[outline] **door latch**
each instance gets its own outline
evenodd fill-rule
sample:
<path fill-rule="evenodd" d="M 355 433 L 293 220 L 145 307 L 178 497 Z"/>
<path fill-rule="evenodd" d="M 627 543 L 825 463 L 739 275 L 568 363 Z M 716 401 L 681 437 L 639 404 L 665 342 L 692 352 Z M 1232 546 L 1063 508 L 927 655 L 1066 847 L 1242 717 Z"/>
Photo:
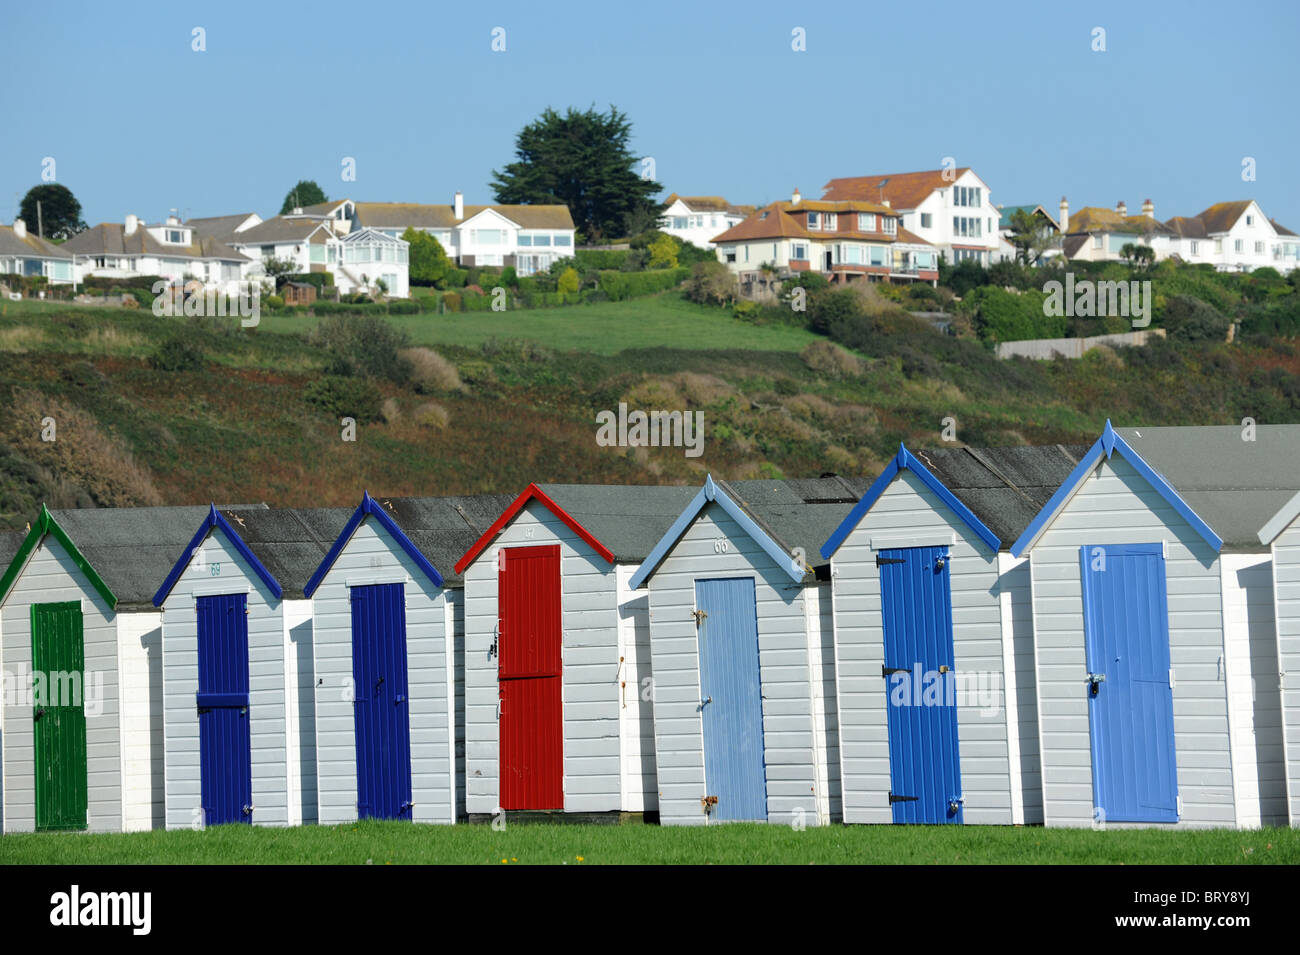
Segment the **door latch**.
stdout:
<path fill-rule="evenodd" d="M 700 705 L 701 711 L 707 705 L 713 702 L 712 697 L 710 696 L 702 701 Z"/>
<path fill-rule="evenodd" d="M 254 810 L 254 806 L 250 804 L 247 804 L 242 807 L 242 814 L 251 816 Z"/>
<path fill-rule="evenodd" d="M 935 559 L 934 570 L 937 572 L 941 571 L 946 567 L 947 558 L 941 556 Z"/>
<path fill-rule="evenodd" d="M 715 795 L 707 795 L 701 798 L 701 802 L 706 815 L 711 814 L 718 803 L 718 797 Z"/>
<path fill-rule="evenodd" d="M 701 625 L 703 621 L 708 615 L 706 611 L 698 609 L 691 612 L 691 614 L 695 619 L 697 628 Z"/>
<path fill-rule="evenodd" d="M 45 714 L 45 707 L 37 708 L 34 714 L 34 720 L 39 721 Z"/>
<path fill-rule="evenodd" d="M 949 815 L 956 815 L 959 811 L 961 806 L 964 801 L 962 798 L 954 798 L 949 800 L 948 807 Z"/>
<path fill-rule="evenodd" d="M 1089 691 L 1091 696 L 1096 697 L 1099 692 L 1100 684 L 1105 681 L 1105 674 L 1101 673 L 1090 673 L 1087 674 L 1089 686 Z"/>

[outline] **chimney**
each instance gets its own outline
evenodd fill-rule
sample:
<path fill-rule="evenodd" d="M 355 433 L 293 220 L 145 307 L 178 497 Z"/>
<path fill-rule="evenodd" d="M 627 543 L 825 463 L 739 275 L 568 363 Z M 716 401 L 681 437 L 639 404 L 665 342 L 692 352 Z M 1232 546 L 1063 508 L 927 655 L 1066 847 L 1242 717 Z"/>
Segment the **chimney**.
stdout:
<path fill-rule="evenodd" d="M 133 214 L 127 214 L 125 218 L 125 224 L 124 235 L 129 236 L 133 235 L 137 231 L 139 224 L 139 220 L 137 216 Z"/>
<path fill-rule="evenodd" d="M 887 199 L 883 199 L 882 204 L 887 208 L 892 208 L 891 200 Z"/>
<path fill-rule="evenodd" d="M 179 225 L 180 223 L 178 216 L 174 215 L 168 215 L 166 222 L 167 225 Z"/>
<path fill-rule="evenodd" d="M 1068 232 L 1069 216 L 1069 205 L 1066 197 L 1064 196 L 1060 199 L 1059 210 L 1059 224 L 1060 230 L 1063 235 Z"/>
<path fill-rule="evenodd" d="M 792 202 L 792 205 L 797 206 L 801 201 L 801 195 L 797 187 L 793 191 L 791 202 Z"/>
<path fill-rule="evenodd" d="M 1123 216 L 1127 216 L 1127 207 L 1126 203 L 1122 199 L 1116 204 L 1116 210 L 1119 215 Z"/>
<path fill-rule="evenodd" d="M 454 219 L 458 221 L 462 220 L 464 216 L 464 207 L 463 196 L 461 192 L 457 191 L 454 197 Z"/>
<path fill-rule="evenodd" d="M 303 207 L 295 207 L 291 210 L 293 215 L 303 215 Z"/>
<path fill-rule="evenodd" d="M 27 235 L 27 231 L 25 221 L 20 218 L 14 219 L 13 228 L 14 235 L 19 239 L 25 239 Z"/>
<path fill-rule="evenodd" d="M 1154 205 L 1151 199 L 1148 198 L 1144 200 L 1141 210 L 1143 215 L 1154 220 Z"/>

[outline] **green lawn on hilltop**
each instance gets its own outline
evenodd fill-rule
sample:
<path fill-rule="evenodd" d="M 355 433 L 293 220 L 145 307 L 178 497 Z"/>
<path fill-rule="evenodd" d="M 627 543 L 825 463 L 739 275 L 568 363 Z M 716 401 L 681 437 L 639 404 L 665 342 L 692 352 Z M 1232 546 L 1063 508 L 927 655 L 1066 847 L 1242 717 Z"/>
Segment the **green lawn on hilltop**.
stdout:
<path fill-rule="evenodd" d="M 1300 864 L 1300 831 L 1290 829 L 1236 830 L 1091 830 L 966 826 L 903 827 L 889 826 L 835 826 L 798 830 L 786 825 L 743 824 L 674 828 L 634 823 L 619 825 L 508 823 L 503 831 L 481 824 L 448 827 L 369 821 L 351 825 L 276 829 L 231 825 L 200 831 L 156 831 L 127 834 L 11 834 L 0 837 L 1 864 L 656 864 Z"/>

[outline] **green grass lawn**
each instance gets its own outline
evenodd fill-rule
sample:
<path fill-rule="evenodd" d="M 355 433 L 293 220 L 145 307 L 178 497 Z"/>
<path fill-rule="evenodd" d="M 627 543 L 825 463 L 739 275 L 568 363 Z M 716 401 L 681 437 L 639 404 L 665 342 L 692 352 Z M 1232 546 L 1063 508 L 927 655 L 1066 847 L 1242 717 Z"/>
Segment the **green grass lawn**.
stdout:
<path fill-rule="evenodd" d="M 836 826 L 798 831 L 786 826 L 747 824 L 693 828 L 664 828 L 645 824 L 605 825 L 512 823 L 502 832 L 480 824 L 449 827 L 369 822 L 346 826 L 279 829 L 226 826 L 205 830 L 102 835 L 64 834 L 6 835 L 0 838 L 0 864 L 431 864 L 658 864 L 662 863 L 867 864 L 1300 864 L 1300 831 L 1290 829 L 1181 831 L 1151 829 L 1106 831 L 997 827 L 941 827 Z"/>
<path fill-rule="evenodd" d="M 431 346 L 450 345 L 476 347 L 491 339 L 531 339 L 557 351 L 581 351 L 610 356 L 624 350 L 661 347 L 753 350 L 764 351 L 798 351 L 819 337 L 809 331 L 791 326 L 759 326 L 735 319 L 725 310 L 697 305 L 684 300 L 679 293 L 671 292 L 634 300 L 511 311 L 387 316 L 390 323 L 407 331 L 415 344 Z M 263 315 L 260 328 L 269 332 L 309 329 L 315 318 Z"/>

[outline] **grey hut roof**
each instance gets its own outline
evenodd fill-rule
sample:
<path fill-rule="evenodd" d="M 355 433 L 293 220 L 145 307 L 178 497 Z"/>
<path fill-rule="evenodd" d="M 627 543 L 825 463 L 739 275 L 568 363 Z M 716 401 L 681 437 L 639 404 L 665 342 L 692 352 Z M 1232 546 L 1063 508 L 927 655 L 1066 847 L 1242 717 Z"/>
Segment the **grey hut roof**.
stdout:
<path fill-rule="evenodd" d="M 578 485 L 539 484 L 541 490 L 611 551 L 619 563 L 643 561 L 698 492 L 696 486 Z"/>
<path fill-rule="evenodd" d="M 301 598 L 306 584 L 351 516 L 353 508 L 328 508 L 306 509 L 282 508 L 247 509 L 218 507 L 219 511 L 269 573 L 280 583 L 285 599 Z M 191 528 L 191 536 L 199 525 L 197 521 Z"/>
<path fill-rule="evenodd" d="M 387 513 L 411 542 L 430 562 L 442 577 L 445 587 L 456 588 L 463 586 L 463 578 L 455 572 L 454 565 L 510 505 L 514 499 L 511 495 L 483 494 L 470 496 L 423 497 L 375 497 L 374 501 Z"/>
<path fill-rule="evenodd" d="M 1007 548 L 1015 542 L 1088 451 L 1089 446 L 1048 445 L 989 448 L 952 447 L 917 450 L 914 454 Z"/>
<path fill-rule="evenodd" d="M 1163 476 L 1194 511 L 1211 527 L 1227 546 L 1260 550 L 1258 532 L 1300 489 L 1300 425 L 1257 425 L 1253 442 L 1243 440 L 1243 429 L 1237 425 L 1217 426 L 1115 428 L 1116 432 L 1153 468 Z"/>
<path fill-rule="evenodd" d="M 118 609 L 136 605 L 152 607 L 152 599 L 160 584 L 164 581 L 207 514 L 208 508 L 203 506 L 173 506 L 169 507 L 149 507 L 52 509 L 51 514 L 111 591 L 118 597 Z M 241 507 L 237 513 L 244 514 L 252 508 Z"/>
<path fill-rule="evenodd" d="M 20 549 L 27 534 L 23 531 L 0 531 L 0 568 L 6 568 L 10 565 Z"/>
<path fill-rule="evenodd" d="M 743 507 L 776 542 L 789 551 L 796 547 L 802 548 L 809 564 L 825 563 L 819 557 L 820 547 L 840 525 L 870 486 L 870 481 L 859 478 L 829 477 L 814 479 L 719 481 L 719 486 Z"/>

